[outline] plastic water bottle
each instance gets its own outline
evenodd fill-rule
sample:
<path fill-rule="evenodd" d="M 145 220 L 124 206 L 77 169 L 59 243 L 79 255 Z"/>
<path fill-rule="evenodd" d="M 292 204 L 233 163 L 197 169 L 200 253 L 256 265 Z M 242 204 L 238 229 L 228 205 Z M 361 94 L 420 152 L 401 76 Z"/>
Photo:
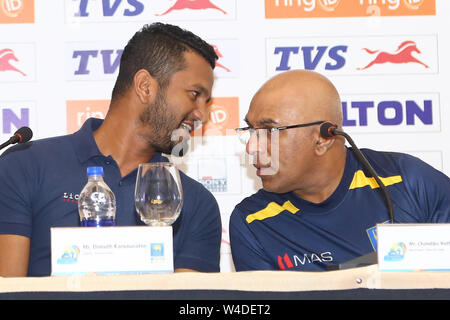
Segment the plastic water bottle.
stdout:
<path fill-rule="evenodd" d="M 82 190 L 78 202 L 78 206 L 81 224 L 81 226 L 90 227 L 114 226 L 115 224 L 116 202 L 114 194 L 103 179 L 103 167 L 87 167 L 87 173 L 88 181 Z"/>

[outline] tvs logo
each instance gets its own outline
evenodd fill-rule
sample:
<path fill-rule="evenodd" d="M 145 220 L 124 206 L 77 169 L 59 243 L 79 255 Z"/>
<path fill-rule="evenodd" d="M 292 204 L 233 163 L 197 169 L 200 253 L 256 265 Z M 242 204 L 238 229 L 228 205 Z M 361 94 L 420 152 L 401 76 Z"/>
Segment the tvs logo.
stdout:
<path fill-rule="evenodd" d="M 419 35 L 405 38 L 398 36 L 348 37 L 313 38 L 283 39 L 266 39 L 266 47 L 268 60 L 266 65 L 268 78 L 279 72 L 295 69 L 301 69 L 314 70 L 324 74 L 335 75 L 386 74 L 436 74 L 438 70 L 438 48 L 436 35 Z M 394 48 L 394 50 L 384 50 L 380 48 Z"/>
<path fill-rule="evenodd" d="M 435 0 L 344 0 L 265 0 L 265 12 L 266 18 L 305 18 L 328 17 L 366 17 L 375 15 L 378 16 L 405 16 L 432 15 L 436 15 L 436 7 Z"/>
<path fill-rule="evenodd" d="M 117 76 L 120 64 L 120 61 L 123 50 L 122 44 L 111 42 L 107 42 L 103 43 L 66 43 L 66 59 L 68 60 L 67 79 L 76 81 L 85 80 L 91 80 L 110 81 L 114 80 Z"/>
<path fill-rule="evenodd" d="M 219 7 L 215 5 L 209 0 L 176 0 L 175 4 L 174 4 L 165 12 L 159 15 L 157 13 L 157 16 L 162 16 L 167 14 L 174 10 L 178 10 L 189 9 L 195 10 L 214 9 L 219 11 L 223 13 L 223 14 L 227 14 L 224 10 Z"/>
<path fill-rule="evenodd" d="M 420 54 L 421 52 L 414 41 L 405 41 L 400 44 L 395 52 L 391 53 L 383 51 L 377 50 L 370 50 L 366 48 L 362 49 L 371 55 L 376 54 L 376 57 L 368 64 L 362 68 L 356 68 L 359 70 L 363 70 L 373 66 L 373 65 L 377 64 L 392 63 L 396 64 L 409 63 L 418 63 L 422 65 L 426 68 L 429 68 L 429 66 L 419 60 L 412 55 L 414 51 L 415 52 Z"/>
<path fill-rule="evenodd" d="M 175 19 L 188 20 L 216 19 L 221 20 L 230 20 L 235 18 L 236 6 L 236 0 L 154 0 L 150 1 L 138 0 L 65 0 L 66 21 L 75 23 L 84 22 L 97 22 L 138 21 L 152 21 L 156 16 L 160 20 L 171 20 Z"/>
<path fill-rule="evenodd" d="M 19 69 L 13 65 L 12 66 L 11 61 L 15 61 L 18 62 L 19 60 L 12 49 L 6 48 L 7 49 L 0 50 L 0 72 L 2 72 L 11 71 L 20 73 L 23 77 L 27 75 Z"/>
<path fill-rule="evenodd" d="M 76 43 L 66 43 L 67 76 L 67 80 L 76 81 L 88 80 L 91 81 L 112 81 L 116 79 L 119 70 L 120 62 L 124 47 L 127 43 L 109 42 L 82 42 Z M 230 39 L 215 39 L 209 41 L 212 45 L 219 58 L 216 63 L 215 74 L 218 77 L 231 78 L 239 76 L 239 45 L 238 40 Z"/>
<path fill-rule="evenodd" d="M 34 23 L 34 0 L 0 0 L 0 24 L 5 23 L 5 24 L 10 23 Z"/>

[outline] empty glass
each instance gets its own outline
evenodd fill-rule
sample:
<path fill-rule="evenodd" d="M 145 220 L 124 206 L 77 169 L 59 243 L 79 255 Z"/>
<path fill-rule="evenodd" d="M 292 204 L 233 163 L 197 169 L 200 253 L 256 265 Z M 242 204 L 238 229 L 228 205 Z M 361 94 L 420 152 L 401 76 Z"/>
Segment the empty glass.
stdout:
<path fill-rule="evenodd" d="M 183 199 L 182 187 L 178 170 L 173 163 L 167 162 L 153 162 L 153 163 L 139 164 L 135 190 L 135 206 L 142 221 L 149 226 L 170 226 L 175 222 L 179 215 L 182 207 Z"/>

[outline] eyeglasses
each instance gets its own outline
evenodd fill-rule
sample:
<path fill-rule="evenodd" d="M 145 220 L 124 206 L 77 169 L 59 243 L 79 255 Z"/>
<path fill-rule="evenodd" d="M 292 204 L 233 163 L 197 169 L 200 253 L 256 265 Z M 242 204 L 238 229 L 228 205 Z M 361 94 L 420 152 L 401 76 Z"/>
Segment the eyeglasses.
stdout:
<path fill-rule="evenodd" d="M 247 144 L 251 137 L 255 137 L 259 139 L 263 138 L 270 139 L 272 135 L 276 134 L 280 131 L 288 129 L 313 126 L 314 125 L 318 125 L 323 123 L 326 121 L 315 121 L 315 122 L 300 124 L 285 126 L 276 127 L 268 128 L 256 128 L 248 127 L 236 128 L 235 130 L 238 135 L 241 142 Z"/>

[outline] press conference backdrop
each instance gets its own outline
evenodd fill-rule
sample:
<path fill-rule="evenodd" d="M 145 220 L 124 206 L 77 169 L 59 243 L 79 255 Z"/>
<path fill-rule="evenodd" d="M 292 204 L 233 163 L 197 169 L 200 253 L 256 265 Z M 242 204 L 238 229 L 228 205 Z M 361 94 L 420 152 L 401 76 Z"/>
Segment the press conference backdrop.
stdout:
<path fill-rule="evenodd" d="M 88 117 L 104 117 L 107 111 L 112 88 L 117 75 L 121 53 L 128 39 L 144 24 L 159 21 L 175 24 L 197 33 L 213 45 L 219 57 L 215 71 L 216 80 L 213 90 L 213 101 L 209 107 L 210 122 L 194 134 L 188 155 L 181 159 L 172 159 L 189 175 L 204 184 L 216 196 L 221 209 L 223 228 L 221 272 L 233 271 L 228 232 L 229 217 L 235 205 L 261 187 L 243 147 L 231 129 L 241 126 L 253 94 L 269 78 L 281 72 L 294 69 L 311 69 L 328 76 L 334 83 L 341 94 L 345 129 L 360 147 L 403 152 L 417 156 L 450 176 L 450 25 L 449 21 L 450 1 L 446 0 L 0 0 L 0 119 L 1 139 L 6 141 L 20 126 L 31 126 L 36 139 L 75 132 Z M 77 198 L 79 190 L 70 190 L 68 197 Z"/>

